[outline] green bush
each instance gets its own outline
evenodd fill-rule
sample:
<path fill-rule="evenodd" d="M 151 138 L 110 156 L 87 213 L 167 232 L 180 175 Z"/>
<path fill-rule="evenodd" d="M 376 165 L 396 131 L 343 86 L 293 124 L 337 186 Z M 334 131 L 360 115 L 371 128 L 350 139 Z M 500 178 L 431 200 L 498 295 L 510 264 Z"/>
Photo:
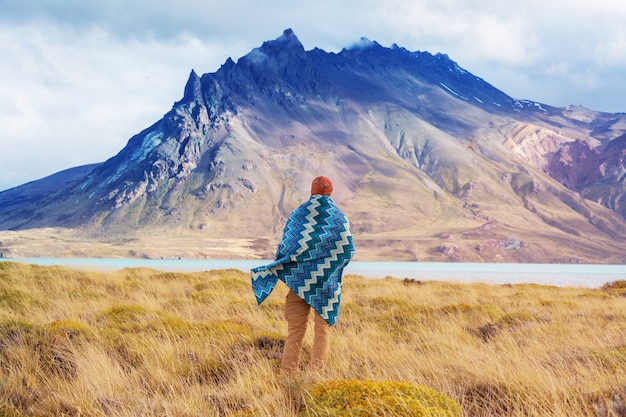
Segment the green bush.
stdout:
<path fill-rule="evenodd" d="M 303 416 L 343 416 L 358 417 L 381 416 L 447 417 L 461 417 L 461 409 L 459 405 L 445 395 L 430 388 L 405 382 L 382 382 L 347 380 L 337 380 L 314 383 L 305 397 L 305 410 L 299 414 Z"/>

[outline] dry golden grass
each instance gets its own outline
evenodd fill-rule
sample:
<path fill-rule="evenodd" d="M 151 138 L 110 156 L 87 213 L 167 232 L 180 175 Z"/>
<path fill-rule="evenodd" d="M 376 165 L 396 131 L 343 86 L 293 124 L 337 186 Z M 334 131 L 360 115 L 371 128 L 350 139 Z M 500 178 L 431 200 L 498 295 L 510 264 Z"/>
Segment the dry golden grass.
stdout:
<path fill-rule="evenodd" d="M 465 416 L 626 416 L 626 285 L 620 281 L 601 289 L 560 288 L 532 285 L 496 285 L 401 281 L 396 279 L 372 280 L 346 275 L 341 315 L 331 341 L 331 355 L 324 375 L 303 374 L 287 381 L 279 371 L 281 344 L 287 332 L 282 310 L 285 287 L 281 285 L 257 311 L 247 274 L 234 270 L 193 273 L 167 273 L 145 269 L 128 269 L 112 272 L 81 270 L 0 262 L 0 416 L 295 416 L 293 394 L 310 401 L 315 381 L 365 381 L 410 383 L 440 392 L 460 405 Z"/>

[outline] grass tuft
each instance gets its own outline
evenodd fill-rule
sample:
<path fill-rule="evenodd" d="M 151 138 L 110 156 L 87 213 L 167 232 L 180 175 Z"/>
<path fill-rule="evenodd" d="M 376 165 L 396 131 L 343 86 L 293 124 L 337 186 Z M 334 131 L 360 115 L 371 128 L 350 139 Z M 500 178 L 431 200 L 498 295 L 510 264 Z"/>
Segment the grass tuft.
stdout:
<path fill-rule="evenodd" d="M 352 416 L 356 417 L 383 416 L 397 417 L 404 416 L 427 417 L 461 417 L 461 407 L 445 395 L 430 388 L 405 382 L 386 382 L 337 380 L 314 383 L 310 388 L 305 396 L 305 404 L 306 410 L 301 413 L 302 416 Z"/>

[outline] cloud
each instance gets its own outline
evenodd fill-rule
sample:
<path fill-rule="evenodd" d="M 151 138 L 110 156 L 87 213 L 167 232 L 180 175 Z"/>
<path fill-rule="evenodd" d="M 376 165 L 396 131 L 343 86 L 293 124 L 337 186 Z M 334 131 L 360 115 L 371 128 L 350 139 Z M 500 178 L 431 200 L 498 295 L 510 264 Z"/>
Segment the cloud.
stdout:
<path fill-rule="evenodd" d="M 68 30 L 48 24 L 14 26 L 1 26 L 0 39 L 11 59 L 0 62 L 0 70 L 10 82 L 0 82 L 0 138 L 3 150 L 0 161 L 3 168 L 0 186 L 20 184 L 20 179 L 35 179 L 72 166 L 102 161 L 118 152 L 132 135 L 154 123 L 182 96 L 185 81 L 192 67 L 214 67 L 219 65 L 214 57 L 222 58 L 228 55 L 224 45 L 201 42 L 195 37 L 181 35 L 166 42 L 150 39 L 119 42 L 100 29 Z"/>
<path fill-rule="evenodd" d="M 180 0 L 176 2 L 161 0 L 63 0 L 1 0 L 0 5 L 0 47 L 2 52 L 0 90 L 0 191 L 73 166 L 102 161 L 119 152 L 129 138 L 161 118 L 181 96 L 191 68 L 199 73 L 214 72 L 229 56 L 236 60 L 267 40 L 277 38 L 285 28 L 292 28 L 307 50 L 316 47 L 335 53 L 364 37 L 388 47 L 395 43 L 410 50 L 446 53 L 461 66 L 516 98 L 525 98 L 559 106 L 577 104 L 603 111 L 626 111 L 626 27 L 626 3 L 609 0 L 569 0 L 506 2 L 499 0 L 347 0 L 320 0 L 295 4 L 292 0 L 228 0 Z"/>

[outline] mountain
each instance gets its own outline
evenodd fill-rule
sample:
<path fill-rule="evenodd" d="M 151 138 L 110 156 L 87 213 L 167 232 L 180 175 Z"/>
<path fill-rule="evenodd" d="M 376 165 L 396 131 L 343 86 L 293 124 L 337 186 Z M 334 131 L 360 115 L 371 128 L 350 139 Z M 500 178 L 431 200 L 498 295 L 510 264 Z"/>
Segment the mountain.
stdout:
<path fill-rule="evenodd" d="M 96 242 L 125 248 L 139 256 L 171 256 L 178 253 L 191 257 L 272 257 L 286 217 L 309 193 L 311 179 L 320 174 L 330 177 L 335 185 L 334 199 L 350 217 L 359 259 L 622 263 L 626 262 L 626 114 L 603 113 L 576 106 L 559 108 L 527 100 L 514 99 L 459 66 L 446 55 L 409 51 L 394 44 L 390 49 L 365 38 L 336 54 L 317 49 L 306 51 L 290 28 L 275 40 L 265 42 L 236 61 L 229 58 L 216 72 L 199 75 L 192 69 L 182 97 L 162 119 L 133 137 L 118 154 L 102 163 L 72 169 L 0 193 L 0 229 L 25 236 L 34 231 L 51 230 L 86 247 Z"/>

